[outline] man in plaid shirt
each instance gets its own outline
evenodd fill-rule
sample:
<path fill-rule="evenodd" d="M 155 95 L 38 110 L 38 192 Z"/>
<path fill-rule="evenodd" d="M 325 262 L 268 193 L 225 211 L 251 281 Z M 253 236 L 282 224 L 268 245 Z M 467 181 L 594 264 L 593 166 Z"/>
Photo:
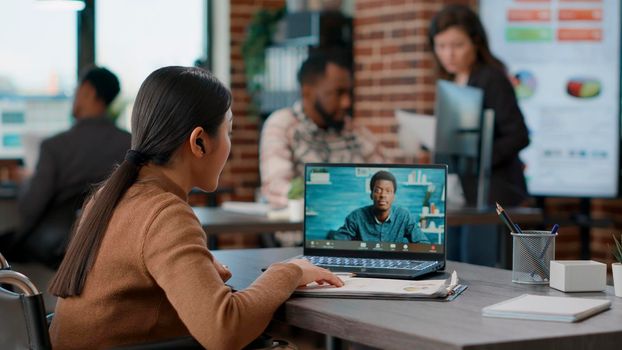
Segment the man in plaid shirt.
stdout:
<path fill-rule="evenodd" d="M 301 87 L 301 100 L 291 107 L 276 111 L 265 122 L 261 133 L 260 150 L 260 167 L 262 183 L 261 191 L 272 207 L 278 208 L 287 206 L 287 195 L 293 178 L 304 176 L 304 164 L 311 162 L 344 163 L 374 163 L 383 161 L 382 150 L 369 130 L 353 124 L 350 114 L 352 103 L 352 78 L 349 63 L 339 56 L 333 56 L 321 53 L 314 53 L 302 65 L 297 76 Z"/>

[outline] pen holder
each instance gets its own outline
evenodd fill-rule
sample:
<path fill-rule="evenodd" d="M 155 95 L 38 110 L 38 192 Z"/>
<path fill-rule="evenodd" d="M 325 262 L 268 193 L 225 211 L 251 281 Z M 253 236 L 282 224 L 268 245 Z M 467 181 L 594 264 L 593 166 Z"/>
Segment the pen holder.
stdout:
<path fill-rule="evenodd" d="M 524 231 L 521 233 L 511 233 L 513 240 L 513 254 L 512 281 L 516 283 L 533 284 L 548 284 L 550 277 L 550 261 L 554 260 L 555 248 L 555 238 L 558 234 L 547 231 Z"/>

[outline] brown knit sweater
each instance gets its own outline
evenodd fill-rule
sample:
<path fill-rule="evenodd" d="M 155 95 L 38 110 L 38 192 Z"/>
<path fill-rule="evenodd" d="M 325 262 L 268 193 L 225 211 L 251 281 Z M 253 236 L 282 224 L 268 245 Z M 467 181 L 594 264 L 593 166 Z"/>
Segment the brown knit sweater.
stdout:
<path fill-rule="evenodd" d="M 186 201 L 186 193 L 156 169 L 147 166 L 141 170 L 139 179 L 128 191 L 118 205 L 109 224 L 98 255 L 80 296 L 59 299 L 50 331 L 54 349 L 92 349 L 161 340 L 190 334 L 208 349 L 240 349 L 254 339 L 265 329 L 277 307 L 285 301 L 296 287 L 302 272 L 298 266 L 286 263 L 274 264 L 246 290 L 234 293 L 224 284 L 213 263 L 213 257 L 206 246 L 206 236 L 198 220 Z"/>

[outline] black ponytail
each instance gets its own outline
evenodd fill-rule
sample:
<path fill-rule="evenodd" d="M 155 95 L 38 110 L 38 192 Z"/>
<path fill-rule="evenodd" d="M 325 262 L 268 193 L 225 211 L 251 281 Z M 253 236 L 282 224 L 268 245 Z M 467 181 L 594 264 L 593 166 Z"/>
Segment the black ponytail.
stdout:
<path fill-rule="evenodd" d="M 93 265 L 115 208 L 126 192 L 135 182 L 142 166 L 148 163 L 163 165 L 167 163 L 172 155 L 184 142 L 194 128 L 200 126 L 211 136 L 215 136 L 231 104 L 231 93 L 212 74 L 200 68 L 171 66 L 159 69 L 148 76 L 138 92 L 132 115 L 132 150 L 128 151 L 126 158 L 100 187 L 95 190 L 83 208 L 83 215 L 74 226 L 72 237 L 66 254 L 49 288 L 51 293 L 60 297 L 66 297 L 80 295 L 83 289 L 89 272 Z"/>

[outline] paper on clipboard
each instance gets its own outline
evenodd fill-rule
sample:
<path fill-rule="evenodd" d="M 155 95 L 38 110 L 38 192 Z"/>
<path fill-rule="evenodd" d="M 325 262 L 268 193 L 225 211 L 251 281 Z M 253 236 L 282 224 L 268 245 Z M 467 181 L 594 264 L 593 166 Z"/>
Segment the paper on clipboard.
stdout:
<path fill-rule="evenodd" d="M 452 294 L 459 293 L 466 287 L 459 284 L 457 273 L 454 271 L 450 278 L 438 280 L 434 279 L 430 280 L 406 280 L 371 278 L 364 278 L 352 276 L 340 276 L 345 285 L 339 288 L 328 285 L 319 285 L 315 283 L 296 289 L 295 295 L 314 297 L 329 297 L 395 299 L 439 298 L 446 298 Z"/>
<path fill-rule="evenodd" d="M 429 151 L 433 151 L 435 143 L 436 120 L 434 116 L 427 115 L 408 112 L 403 110 L 396 110 L 395 114 L 398 124 L 398 139 L 402 150 L 407 154 L 415 155 L 421 150 L 423 145 Z"/>

